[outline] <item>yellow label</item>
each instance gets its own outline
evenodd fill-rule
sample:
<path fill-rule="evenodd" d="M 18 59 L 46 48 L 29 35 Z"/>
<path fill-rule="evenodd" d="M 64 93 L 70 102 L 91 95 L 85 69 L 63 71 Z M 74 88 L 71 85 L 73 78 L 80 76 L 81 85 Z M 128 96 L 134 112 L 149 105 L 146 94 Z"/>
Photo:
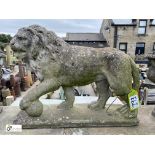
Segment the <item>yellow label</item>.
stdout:
<path fill-rule="evenodd" d="M 139 100 L 138 93 L 136 90 L 132 89 L 130 93 L 129 92 L 128 97 L 130 109 L 132 111 L 139 108 L 140 104 Z"/>

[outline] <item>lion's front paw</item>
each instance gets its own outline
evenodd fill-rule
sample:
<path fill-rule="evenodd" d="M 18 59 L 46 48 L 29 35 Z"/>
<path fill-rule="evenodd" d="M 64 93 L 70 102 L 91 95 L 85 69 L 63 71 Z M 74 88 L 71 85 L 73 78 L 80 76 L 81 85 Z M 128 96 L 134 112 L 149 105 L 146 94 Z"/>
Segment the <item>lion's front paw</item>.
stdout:
<path fill-rule="evenodd" d="M 56 107 L 59 109 L 71 109 L 73 106 L 73 104 L 70 104 L 65 101 L 63 102 L 59 105 Z"/>
<path fill-rule="evenodd" d="M 95 102 L 93 103 L 89 105 L 88 104 L 88 108 L 92 110 L 97 110 L 95 111 L 103 109 L 106 107 L 102 104 L 97 102 Z"/>
<path fill-rule="evenodd" d="M 20 103 L 20 109 L 23 110 L 27 109 L 31 104 L 32 103 L 24 99 L 22 99 Z"/>
<path fill-rule="evenodd" d="M 33 102 L 38 99 L 35 99 L 33 93 L 30 94 L 29 92 L 26 96 L 24 96 L 20 103 L 20 106 L 21 110 L 24 110 L 28 108 L 32 103 Z"/>

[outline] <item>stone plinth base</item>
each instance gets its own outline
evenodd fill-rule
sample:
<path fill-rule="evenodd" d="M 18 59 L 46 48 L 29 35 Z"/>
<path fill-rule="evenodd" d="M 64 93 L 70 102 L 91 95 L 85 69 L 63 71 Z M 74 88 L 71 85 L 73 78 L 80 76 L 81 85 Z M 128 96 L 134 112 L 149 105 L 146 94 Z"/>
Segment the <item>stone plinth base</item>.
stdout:
<path fill-rule="evenodd" d="M 111 109 L 106 112 L 106 108 L 98 111 L 90 110 L 87 106 L 89 105 L 74 105 L 73 109 L 68 110 L 64 110 L 58 109 L 56 105 L 44 105 L 44 109 L 43 114 L 39 117 L 29 117 L 24 111 L 20 111 L 13 122 L 13 124 L 21 124 L 23 128 L 27 129 L 42 128 L 77 128 L 90 127 L 105 127 L 103 126 L 110 127 L 117 127 L 134 126 L 138 125 L 138 120 L 137 118 L 131 119 L 126 119 L 122 116 L 114 112 L 119 106 L 114 105 L 109 108 Z"/>
<path fill-rule="evenodd" d="M 40 129 L 41 128 L 33 129 L 23 129 L 22 132 L 6 132 L 6 125 L 8 124 L 12 125 L 15 119 L 16 120 L 17 119 L 17 115 L 22 112 L 21 111 L 18 106 L 5 106 L 4 105 L 3 110 L 0 114 L 0 135 L 46 135 L 62 135 L 67 134 L 72 135 L 70 134 L 77 135 L 82 134 L 87 135 L 85 134 L 92 135 L 155 135 L 155 118 L 152 114 L 152 110 L 154 109 L 154 105 L 141 105 L 138 114 L 139 123 L 137 126 L 127 127 L 129 126 L 121 127 L 100 127 L 76 128 L 54 128 L 56 129 L 48 128 L 49 129 L 44 128 Z M 113 106 L 115 105 L 112 105 L 109 110 L 111 113 L 113 110 Z"/>

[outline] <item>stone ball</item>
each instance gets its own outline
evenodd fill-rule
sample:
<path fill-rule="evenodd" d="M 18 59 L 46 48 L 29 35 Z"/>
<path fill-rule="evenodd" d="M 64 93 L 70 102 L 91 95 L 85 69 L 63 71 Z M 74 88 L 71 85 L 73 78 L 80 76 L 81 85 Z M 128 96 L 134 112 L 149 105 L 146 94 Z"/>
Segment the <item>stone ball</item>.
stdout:
<path fill-rule="evenodd" d="M 37 117 L 41 116 L 41 115 L 43 111 L 43 104 L 39 101 L 33 101 L 35 102 L 31 102 L 33 103 L 25 110 L 28 115 L 33 117 Z"/>

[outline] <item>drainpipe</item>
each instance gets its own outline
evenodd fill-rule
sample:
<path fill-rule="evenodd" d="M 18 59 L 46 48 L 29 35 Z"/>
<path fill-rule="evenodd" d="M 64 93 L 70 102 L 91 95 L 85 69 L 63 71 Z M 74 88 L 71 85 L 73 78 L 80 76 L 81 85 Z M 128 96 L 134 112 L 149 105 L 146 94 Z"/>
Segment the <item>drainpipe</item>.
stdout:
<path fill-rule="evenodd" d="M 117 48 L 117 42 L 118 34 L 117 36 L 118 31 L 118 27 L 116 25 L 114 28 L 114 42 L 113 47 L 116 48 Z"/>

